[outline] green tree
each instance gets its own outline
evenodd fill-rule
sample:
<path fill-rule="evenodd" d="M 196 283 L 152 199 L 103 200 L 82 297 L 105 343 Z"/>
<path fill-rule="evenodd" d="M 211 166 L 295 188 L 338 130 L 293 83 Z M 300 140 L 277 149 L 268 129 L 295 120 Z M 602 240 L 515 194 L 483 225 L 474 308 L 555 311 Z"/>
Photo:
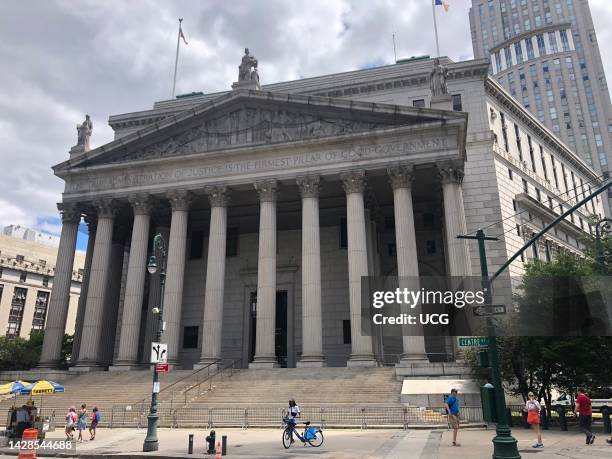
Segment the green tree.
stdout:
<path fill-rule="evenodd" d="M 44 331 L 32 331 L 28 339 L 18 337 L 14 338 L 0 337 L 0 371 L 9 371 L 28 370 L 33 368 L 39 363 L 43 343 L 44 335 Z M 60 364 L 60 368 L 67 368 L 69 363 L 72 347 L 73 335 L 64 335 L 62 350 L 62 358 Z"/>

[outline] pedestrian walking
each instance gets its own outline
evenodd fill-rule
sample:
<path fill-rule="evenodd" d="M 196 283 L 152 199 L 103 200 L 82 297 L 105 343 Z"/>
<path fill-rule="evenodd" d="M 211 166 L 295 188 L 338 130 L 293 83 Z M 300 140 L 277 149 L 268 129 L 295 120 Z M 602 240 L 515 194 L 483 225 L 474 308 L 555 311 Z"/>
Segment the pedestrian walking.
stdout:
<path fill-rule="evenodd" d="M 539 402 L 535 400 L 535 396 L 532 392 L 528 392 L 528 399 L 525 404 L 524 411 L 527 412 L 527 423 L 533 427 L 535 431 L 536 435 L 536 442 L 531 446 L 534 448 L 543 448 L 542 438 L 541 433 L 540 420 L 541 406 Z"/>
<path fill-rule="evenodd" d="M 90 440 L 94 440 L 96 436 L 96 429 L 98 424 L 100 420 L 100 415 L 99 411 L 97 407 L 94 407 L 92 411 L 91 423 L 89 429 L 90 436 Z"/>
<path fill-rule="evenodd" d="M 450 395 L 447 399 L 445 406 L 448 416 L 448 422 L 453 430 L 453 437 L 452 446 L 461 446 L 457 441 L 457 436 L 459 428 L 460 412 L 459 414 L 460 402 L 458 396 L 458 390 L 454 388 L 451 391 Z"/>
<path fill-rule="evenodd" d="M 84 402 L 81 406 L 81 410 L 79 411 L 77 428 L 79 432 L 78 438 L 77 442 L 83 442 L 83 431 L 87 429 L 87 412 L 86 405 Z"/>
<path fill-rule="evenodd" d="M 74 440 L 73 431 L 75 427 L 77 420 L 76 408 L 74 406 L 70 406 L 65 418 L 66 420 L 65 435 L 66 433 L 66 440 Z"/>
<path fill-rule="evenodd" d="M 581 430 L 586 436 L 586 445 L 593 444 L 596 436 L 591 432 L 592 416 L 592 407 L 590 398 L 585 393 L 585 391 L 582 387 L 577 390 L 576 404 L 575 411 L 578 416 L 579 424 Z"/>

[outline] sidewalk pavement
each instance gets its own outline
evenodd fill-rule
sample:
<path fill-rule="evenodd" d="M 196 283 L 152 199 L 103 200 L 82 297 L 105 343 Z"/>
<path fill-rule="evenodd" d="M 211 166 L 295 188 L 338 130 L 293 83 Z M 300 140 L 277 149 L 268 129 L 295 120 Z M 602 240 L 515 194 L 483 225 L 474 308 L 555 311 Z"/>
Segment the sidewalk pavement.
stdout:
<path fill-rule="evenodd" d="M 222 435 L 228 435 L 228 454 L 225 459 L 274 459 L 297 458 L 348 459 L 395 459 L 418 458 L 425 459 L 446 458 L 469 459 L 490 459 L 492 452 L 492 439 L 495 435 L 494 429 L 464 429 L 459 432 L 458 442 L 461 446 L 451 447 L 452 432 L 448 430 L 342 430 L 330 429 L 324 431 L 325 442 L 319 449 L 296 442 L 288 451 L 281 446 L 281 429 L 229 429 L 217 428 L 216 432 L 219 442 Z M 215 458 L 204 454 L 205 438 L 209 431 L 190 429 L 159 429 L 160 451 L 152 453 L 142 453 L 142 446 L 146 433 L 146 429 L 99 429 L 97 439 L 77 444 L 75 456 L 84 459 L 99 459 L 107 457 L 152 458 L 172 458 L 176 457 Z M 517 440 L 520 453 L 524 457 L 536 456 L 540 459 L 555 458 L 584 458 L 595 459 L 612 457 L 612 447 L 605 442 L 609 435 L 598 434 L 594 445 L 584 445 L 584 435 L 578 432 L 543 431 L 544 449 L 531 449 L 534 438 L 533 432 L 522 428 L 515 428 L 512 433 Z M 189 433 L 195 433 L 193 456 L 187 454 Z M 47 439 L 63 440 L 62 431 L 48 434 Z M 17 451 L 8 452 L 13 457 L 17 455 Z M 56 450 L 55 456 L 66 456 Z M 37 456 L 41 457 L 45 454 L 39 451 Z M 7 454 L 7 449 L 3 449 L 0 453 Z"/>

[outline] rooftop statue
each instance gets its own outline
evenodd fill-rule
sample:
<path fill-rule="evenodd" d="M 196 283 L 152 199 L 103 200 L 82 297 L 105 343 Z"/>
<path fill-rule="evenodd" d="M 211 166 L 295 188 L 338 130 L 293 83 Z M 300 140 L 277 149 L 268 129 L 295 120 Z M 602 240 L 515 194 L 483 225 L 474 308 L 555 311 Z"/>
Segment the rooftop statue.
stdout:
<path fill-rule="evenodd" d="M 77 140 L 77 146 L 82 147 L 85 152 L 90 150 L 89 142 L 92 132 L 93 128 L 93 124 L 91 120 L 89 115 L 85 115 L 85 119 L 81 125 L 77 125 L 77 131 L 78 135 Z"/>
<path fill-rule="evenodd" d="M 249 49 L 245 47 L 245 54 L 242 58 L 241 63 L 239 67 L 239 75 L 238 82 L 254 80 L 258 81 L 259 77 L 257 73 L 257 59 L 249 53 Z"/>
<path fill-rule="evenodd" d="M 445 96 L 448 95 L 447 81 L 448 71 L 445 67 L 440 64 L 439 58 L 434 58 L 434 66 L 430 74 L 430 89 L 433 97 Z"/>

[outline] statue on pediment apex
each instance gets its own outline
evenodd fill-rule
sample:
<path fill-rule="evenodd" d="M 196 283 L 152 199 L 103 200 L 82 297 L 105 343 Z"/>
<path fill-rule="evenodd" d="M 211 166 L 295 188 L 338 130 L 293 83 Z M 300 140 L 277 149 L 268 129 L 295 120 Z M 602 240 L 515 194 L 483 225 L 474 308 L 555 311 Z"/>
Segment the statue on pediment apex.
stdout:
<path fill-rule="evenodd" d="M 444 96 L 448 95 L 447 80 L 448 75 L 448 71 L 446 67 L 440 64 L 440 58 L 434 58 L 434 66 L 430 74 L 430 89 L 433 97 Z"/>
<path fill-rule="evenodd" d="M 259 80 L 256 68 L 257 68 L 257 60 L 254 56 L 250 55 L 249 49 L 245 47 L 245 53 L 242 59 L 241 63 L 239 67 L 239 76 L 238 81 L 249 81 L 254 79 L 253 76 L 254 76 Z M 252 71 L 253 67 L 256 69 Z"/>
<path fill-rule="evenodd" d="M 77 146 L 82 148 L 85 152 L 90 150 L 89 142 L 92 132 L 93 128 L 93 124 L 91 120 L 89 115 L 85 115 L 85 119 L 81 125 L 77 125 Z"/>

